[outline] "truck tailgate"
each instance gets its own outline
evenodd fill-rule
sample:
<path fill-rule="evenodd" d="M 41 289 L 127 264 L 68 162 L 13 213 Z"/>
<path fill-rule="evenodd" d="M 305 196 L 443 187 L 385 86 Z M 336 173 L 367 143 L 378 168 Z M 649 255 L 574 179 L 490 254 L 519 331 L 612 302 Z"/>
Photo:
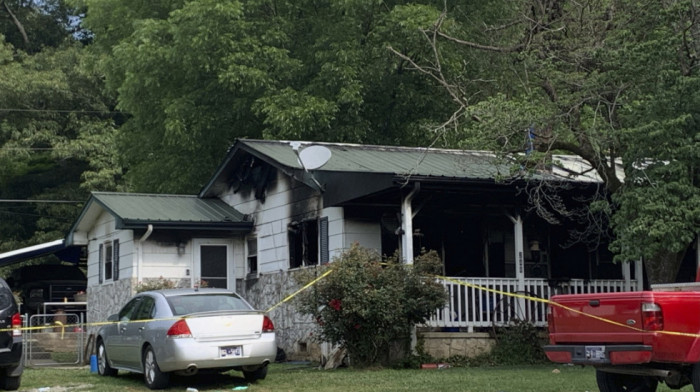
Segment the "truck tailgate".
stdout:
<path fill-rule="evenodd" d="M 592 339 L 600 341 L 600 334 L 621 333 L 629 333 L 642 326 L 641 303 L 651 301 L 651 292 L 623 292 L 619 293 L 606 293 L 552 296 L 552 301 L 563 306 L 550 305 L 551 309 L 550 317 L 554 320 L 552 333 L 571 342 L 579 341 L 584 342 Z"/>
<path fill-rule="evenodd" d="M 700 346 L 696 344 L 700 326 L 700 292 L 665 292 L 643 291 L 635 292 L 607 293 L 553 296 L 552 300 L 556 304 L 550 304 L 550 344 L 554 346 L 559 345 L 633 345 L 650 347 L 653 361 L 672 362 L 697 362 L 700 358 Z M 657 331 L 645 331 L 642 316 L 642 303 L 652 303 L 660 306 L 664 329 Z"/>

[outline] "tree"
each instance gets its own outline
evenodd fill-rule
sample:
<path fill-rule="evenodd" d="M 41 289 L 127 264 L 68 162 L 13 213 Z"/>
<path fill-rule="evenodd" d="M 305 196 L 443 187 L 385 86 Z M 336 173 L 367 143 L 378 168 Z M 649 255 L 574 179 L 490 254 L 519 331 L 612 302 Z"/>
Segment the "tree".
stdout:
<path fill-rule="evenodd" d="M 61 0 L 26 1 L 20 0 L 1 0 L 0 5 L 0 34 L 4 34 L 5 41 L 14 47 L 27 53 L 35 53 L 41 51 L 45 47 L 57 47 L 67 40 L 71 40 L 75 37 L 84 38 L 78 24 L 74 23 L 75 17 L 79 14 L 77 10 L 67 5 L 65 1 Z"/>
<path fill-rule="evenodd" d="M 672 280 L 684 255 L 693 248 L 687 246 L 700 236 L 700 133 L 698 129 L 700 118 L 700 75 L 697 70 L 700 47 L 700 21 L 697 15 L 700 3 L 696 1 L 670 1 L 654 10 L 632 7 L 630 13 L 634 18 L 627 28 L 619 30 L 621 59 L 635 59 L 620 62 L 626 75 L 634 75 L 629 82 L 626 103 L 620 110 L 621 124 L 620 143 L 625 146 L 622 157 L 625 164 L 625 184 L 613 197 L 618 207 L 613 218 L 616 240 L 613 245 L 620 255 L 629 259 L 645 258 L 648 276 Z"/>
<path fill-rule="evenodd" d="M 443 131 L 454 130 L 453 143 L 461 147 L 490 149 L 519 160 L 517 167 L 546 168 L 556 152 L 575 154 L 586 160 L 604 182 L 613 203 L 608 207 L 599 207 L 611 200 L 601 199 L 591 201 L 599 210 L 615 213 L 612 223 L 617 238 L 614 244 L 617 261 L 644 257 L 650 282 L 674 281 L 679 260 L 700 230 L 698 218 L 698 159 L 697 152 L 696 106 L 677 103 L 686 99 L 691 103 L 695 101 L 697 38 L 696 1 L 643 2 L 622 0 L 599 0 L 587 2 L 521 0 L 508 3 L 503 18 L 484 28 L 497 33 L 488 37 L 492 42 L 480 42 L 483 36 L 449 16 L 466 10 L 446 9 L 432 28 L 424 31 L 426 43 L 436 54 L 431 63 L 421 62 L 398 50 L 394 53 L 412 64 L 413 68 L 437 81 L 452 100 L 455 110 Z M 466 71 L 454 77 L 441 67 L 443 57 L 455 50 L 462 52 L 478 52 L 496 62 L 505 60 L 510 65 L 499 70 L 503 76 L 492 78 L 492 72 L 480 76 Z M 492 84 L 494 93 L 475 97 L 475 84 Z M 618 169 L 620 158 L 625 160 L 624 178 Z M 641 194 L 648 194 L 651 183 L 655 197 L 643 199 Z M 640 201 L 654 206 L 638 209 Z M 640 235 L 645 229 L 654 227 L 651 233 Z M 664 137 L 664 143 L 653 142 Z"/>
<path fill-rule="evenodd" d="M 31 55 L 17 50 L 0 38 L 0 71 L 4 76 L 0 81 L 0 167 L 0 199 L 26 201 L 22 202 L 3 202 L 0 206 L 0 230 L 3 250 L 15 249 L 24 245 L 52 241 L 65 235 L 80 211 L 79 203 L 85 200 L 89 191 L 97 189 L 112 190 L 119 189 L 121 170 L 117 162 L 118 155 L 114 147 L 115 126 L 109 98 L 101 94 L 100 75 L 89 66 L 90 62 L 78 45 L 66 45 L 59 48 L 46 48 L 42 51 Z"/>
<path fill-rule="evenodd" d="M 103 63 L 109 89 L 118 95 L 118 109 L 129 115 L 118 138 L 128 177 L 137 191 L 192 192 L 200 189 L 235 139 L 244 137 L 419 145 L 432 142 L 424 125 L 446 115 L 444 99 L 436 97 L 436 87 L 405 69 L 406 63 L 390 55 L 386 48 L 387 41 L 411 45 L 420 38 L 417 27 L 428 27 L 437 15 L 423 12 L 426 8 L 407 2 L 388 3 L 355 1 L 289 2 L 200 0 L 187 2 L 157 2 L 146 6 L 141 1 L 81 1 L 87 10 L 84 23 L 95 35 L 94 48 L 104 55 Z"/>

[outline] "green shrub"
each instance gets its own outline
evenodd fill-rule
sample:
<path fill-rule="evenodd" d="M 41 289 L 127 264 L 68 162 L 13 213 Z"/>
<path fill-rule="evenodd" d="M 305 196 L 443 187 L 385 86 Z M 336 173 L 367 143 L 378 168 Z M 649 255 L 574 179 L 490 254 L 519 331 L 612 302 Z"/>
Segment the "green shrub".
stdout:
<path fill-rule="evenodd" d="M 174 280 L 165 278 L 161 276 L 162 277 L 156 278 L 148 278 L 141 282 L 139 282 L 135 288 L 136 293 L 140 293 L 146 291 L 156 290 L 171 289 L 183 287 L 189 287 L 189 281 L 181 282 L 183 281 L 178 282 Z M 208 283 L 204 280 L 198 280 L 195 284 L 196 287 L 203 288 L 208 287 Z M 187 284 L 187 286 L 183 286 L 183 284 Z"/>
<path fill-rule="evenodd" d="M 519 321 L 508 326 L 496 329 L 496 343 L 490 354 L 491 360 L 495 365 L 513 365 L 547 363 L 547 359 L 542 348 L 543 340 L 537 328 L 529 322 L 524 321 Z"/>
<path fill-rule="evenodd" d="M 382 261 L 376 252 L 354 245 L 331 264 L 322 268 L 332 268 L 333 272 L 302 294 L 297 302 L 299 311 L 312 316 L 317 322 L 322 340 L 347 348 L 353 366 L 367 366 L 380 363 L 384 364 L 393 359 L 386 356 L 391 350 L 396 354 L 396 345 L 403 345 L 405 355 L 412 328 L 415 324 L 425 322 L 437 308 L 444 306 L 446 295 L 444 288 L 426 273 L 434 273 L 437 266 L 442 265 L 436 252 L 425 252 L 415 259 L 413 266 L 399 263 L 396 256 Z M 307 276 L 300 283 L 304 284 L 314 277 Z M 322 271 L 313 270 L 316 274 Z"/>
<path fill-rule="evenodd" d="M 158 278 L 150 278 L 138 283 L 135 289 L 137 293 L 154 290 L 169 289 L 175 288 L 177 287 L 174 281 L 164 278 L 162 276 Z"/>

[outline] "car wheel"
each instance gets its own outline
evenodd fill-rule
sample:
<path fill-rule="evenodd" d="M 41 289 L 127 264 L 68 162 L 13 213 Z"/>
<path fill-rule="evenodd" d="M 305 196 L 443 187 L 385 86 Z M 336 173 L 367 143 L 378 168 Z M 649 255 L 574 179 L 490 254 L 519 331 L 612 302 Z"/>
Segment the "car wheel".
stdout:
<path fill-rule="evenodd" d="M 249 382 L 254 382 L 258 380 L 262 380 L 266 378 L 268 367 L 267 365 L 263 365 L 263 366 L 258 368 L 254 370 L 249 371 L 244 368 L 243 373 L 245 379 Z"/>
<path fill-rule="evenodd" d="M 7 375 L 3 378 L 2 383 L 2 385 L 4 390 L 18 390 L 20 386 L 21 380 L 21 376 L 7 376 Z"/>
<path fill-rule="evenodd" d="M 146 386 L 151 389 L 163 389 L 169 384 L 170 374 L 168 373 L 161 372 L 156 360 L 156 357 L 152 347 L 148 346 L 144 352 L 143 361 L 144 378 Z"/>
<path fill-rule="evenodd" d="M 105 376 L 117 376 L 118 371 L 110 366 L 108 360 L 106 349 L 104 343 L 101 339 L 97 344 L 98 374 Z"/>
<path fill-rule="evenodd" d="M 658 384 L 657 380 L 651 377 L 645 376 L 640 376 L 621 374 L 605 372 L 600 370 L 596 370 L 596 379 L 600 392 L 656 392 Z"/>

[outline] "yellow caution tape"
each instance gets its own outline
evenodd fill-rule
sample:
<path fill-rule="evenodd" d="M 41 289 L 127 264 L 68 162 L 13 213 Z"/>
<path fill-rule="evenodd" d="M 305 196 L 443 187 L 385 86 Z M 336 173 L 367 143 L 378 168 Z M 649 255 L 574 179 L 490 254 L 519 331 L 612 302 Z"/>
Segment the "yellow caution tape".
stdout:
<path fill-rule="evenodd" d="M 55 321 L 55 324 L 59 325 L 61 329 L 61 334 L 60 339 L 62 340 L 64 339 L 65 327 L 63 323 L 59 321 Z"/>
<path fill-rule="evenodd" d="M 308 283 L 300 289 L 286 297 L 280 302 L 269 308 L 266 312 L 267 314 L 274 309 L 290 300 L 303 291 L 310 287 L 314 285 L 319 281 L 324 278 L 332 272 L 333 272 L 333 268 L 329 269 L 320 276 Z"/>
<path fill-rule="evenodd" d="M 700 337 L 699 333 L 690 333 L 670 331 L 650 331 L 584 312 L 561 304 L 550 300 L 528 295 L 498 290 L 444 276 L 435 275 L 434 278 L 483 291 L 511 297 L 519 298 L 535 302 L 544 303 L 553 306 L 587 317 L 616 326 L 626 328 L 637 332 L 662 334 L 696 338 Z M 61 329 L 61 339 L 66 328 L 84 327 L 93 326 L 100 326 L 121 323 L 148 322 L 178 319 L 183 317 L 140 320 L 99 322 L 65 325 L 59 321 L 54 322 L 60 325 Z M 303 291 L 313 286 L 335 270 L 331 268 L 322 274 L 265 311 L 265 313 L 268 313 L 285 303 L 289 301 Z M 21 330 L 35 330 L 47 328 L 45 326 L 38 326 L 34 327 L 22 327 Z M 0 332 L 10 331 L 18 328 L 10 328 L 0 329 Z"/>
<path fill-rule="evenodd" d="M 617 326 L 626 328 L 637 332 L 652 333 L 698 338 L 700 334 L 696 333 L 690 333 L 671 331 L 659 330 L 661 331 L 650 331 L 639 328 L 608 319 L 581 311 L 550 300 L 526 295 L 492 289 L 482 286 L 442 276 L 435 276 L 436 278 L 469 287 L 506 296 L 514 297 L 547 304 L 553 306 L 606 323 Z"/>

